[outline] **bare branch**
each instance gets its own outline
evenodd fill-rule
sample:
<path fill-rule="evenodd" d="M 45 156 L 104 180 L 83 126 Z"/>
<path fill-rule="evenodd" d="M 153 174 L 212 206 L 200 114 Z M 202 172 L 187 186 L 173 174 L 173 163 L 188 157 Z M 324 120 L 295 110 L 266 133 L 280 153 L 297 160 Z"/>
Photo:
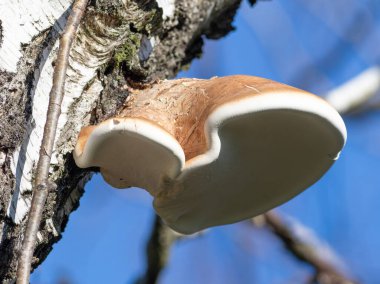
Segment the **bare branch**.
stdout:
<path fill-rule="evenodd" d="M 318 248 L 313 244 L 297 236 L 293 230 L 285 223 L 279 215 L 272 211 L 264 214 L 263 215 L 265 222 L 277 237 L 282 240 L 285 246 L 289 251 L 291 253 L 300 260 L 312 265 L 316 270 L 316 274 L 310 283 L 331 284 L 348 284 L 359 283 L 352 280 L 346 275 L 336 265 L 326 253 L 325 255 L 326 250 Z"/>
<path fill-rule="evenodd" d="M 358 284 L 359 282 L 353 280 L 344 272 L 338 258 L 328 249 L 322 245 L 318 244 L 320 241 L 313 241 L 302 236 L 276 213 L 272 211 L 251 219 L 252 223 L 260 227 L 265 225 L 269 227 L 272 231 L 284 244 L 291 254 L 300 260 L 307 263 L 315 268 L 316 274 L 310 279 L 308 283 L 329 284 Z M 168 258 L 170 249 L 173 243 L 178 240 L 196 237 L 206 232 L 202 231 L 194 235 L 186 236 L 177 233 L 165 225 L 158 216 L 156 216 L 149 241 L 147 245 L 147 268 L 145 273 L 141 278 L 136 281 L 136 284 L 156 283 L 162 270 L 166 265 Z"/>
<path fill-rule="evenodd" d="M 366 70 L 358 75 L 347 82 L 336 88 L 326 94 L 326 100 L 337 109 L 339 113 L 346 113 L 358 108 L 364 105 L 369 101 L 379 92 L 380 88 L 380 67 L 376 66 Z"/>
<path fill-rule="evenodd" d="M 149 284 L 156 283 L 159 277 L 160 273 L 165 266 L 169 257 L 170 248 L 174 241 L 178 240 L 178 234 L 177 234 L 163 223 L 160 217 L 159 218 L 156 214 L 151 234 L 146 248 L 147 262 L 147 267 L 145 273 L 141 278 L 136 281 L 136 284 Z"/>
<path fill-rule="evenodd" d="M 157 283 L 159 276 L 161 272 L 165 267 L 168 261 L 169 257 L 170 249 L 174 242 L 198 237 L 204 234 L 207 230 L 203 230 L 197 233 L 190 235 L 184 235 L 176 232 L 166 225 L 163 222 L 160 217 L 156 214 L 150 237 L 148 241 L 146 249 L 147 263 L 147 267 L 144 275 L 143 275 L 134 283 L 139 284 L 148 284 Z"/>
<path fill-rule="evenodd" d="M 76 0 L 73 7 L 60 41 L 55 70 L 54 71 L 52 88 L 49 97 L 49 103 L 44 131 L 43 138 L 40 150 L 35 181 L 35 187 L 33 191 L 33 197 L 27 225 L 23 241 L 17 269 L 17 284 L 28 284 L 30 276 L 31 264 L 42 214 L 50 186 L 48 180 L 49 170 L 52 152 L 53 150 L 58 120 L 61 112 L 61 106 L 64 94 L 64 88 L 70 49 L 75 35 L 81 19 L 84 13 L 88 0 Z"/>

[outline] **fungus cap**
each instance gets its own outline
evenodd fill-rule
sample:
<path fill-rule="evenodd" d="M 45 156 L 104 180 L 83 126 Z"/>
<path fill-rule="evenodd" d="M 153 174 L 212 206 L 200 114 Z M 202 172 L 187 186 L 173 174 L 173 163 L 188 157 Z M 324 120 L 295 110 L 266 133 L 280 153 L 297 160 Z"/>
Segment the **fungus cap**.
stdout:
<path fill-rule="evenodd" d="M 232 223 L 255 216 L 283 203 L 312 185 L 327 171 L 337 158 L 346 141 L 346 129 L 340 115 L 325 101 L 307 92 L 265 79 L 247 76 L 231 76 L 207 80 L 187 79 L 164 81 L 149 90 L 144 90 L 132 96 L 129 104 L 119 117 L 106 120 L 98 125 L 85 128 L 81 131 L 74 154 L 77 165 L 81 167 L 99 167 L 106 181 L 115 187 L 137 186 L 148 190 L 154 197 L 154 208 L 170 227 L 179 232 L 188 234 L 213 226 Z"/>

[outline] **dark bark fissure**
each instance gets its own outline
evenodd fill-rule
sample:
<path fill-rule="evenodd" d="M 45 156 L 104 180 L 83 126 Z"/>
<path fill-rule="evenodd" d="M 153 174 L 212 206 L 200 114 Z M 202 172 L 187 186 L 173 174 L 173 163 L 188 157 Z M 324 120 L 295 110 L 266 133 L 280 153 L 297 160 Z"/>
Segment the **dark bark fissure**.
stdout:
<path fill-rule="evenodd" d="M 0 47 L 1 49 L 3 38 L 3 31 L 2 26 L 2 22 L 0 19 Z"/>

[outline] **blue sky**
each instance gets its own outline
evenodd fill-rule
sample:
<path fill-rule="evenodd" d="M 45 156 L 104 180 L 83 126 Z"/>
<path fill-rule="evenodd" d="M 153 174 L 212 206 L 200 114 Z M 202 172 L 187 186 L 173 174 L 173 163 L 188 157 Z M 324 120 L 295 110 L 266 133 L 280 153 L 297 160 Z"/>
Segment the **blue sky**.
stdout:
<path fill-rule="evenodd" d="M 205 78 L 235 74 L 245 74 L 265 77 L 308 90 L 322 96 L 328 91 L 368 68 L 379 63 L 380 55 L 380 3 L 376 0 L 342 0 L 294 1 L 279 0 L 275 1 L 260 1 L 252 9 L 244 2 L 234 22 L 237 30 L 221 40 L 215 41 L 206 40 L 203 58 L 194 61 L 189 71 L 183 72 L 178 76 Z M 379 173 L 380 157 L 380 114 L 378 110 L 344 117 L 348 132 L 347 144 L 339 160 L 323 178 L 309 189 L 279 208 L 279 212 L 294 218 L 311 229 L 334 250 L 354 276 L 364 283 L 380 283 L 380 272 L 378 268 L 380 249 L 380 221 L 377 216 L 380 203 L 380 177 Z M 56 283 L 63 277 L 74 283 L 132 283 L 145 269 L 145 246 L 153 220 L 152 198 L 144 191 L 139 189 L 116 190 L 107 185 L 97 174 L 86 187 L 86 192 L 77 211 L 72 214 L 62 239 L 54 248 L 48 258 L 33 274 L 32 283 Z M 313 273 L 309 266 L 299 262 L 286 252 L 280 241 L 265 229 L 254 228 L 242 222 L 237 224 L 213 228 L 201 237 L 178 241 L 172 248 L 168 266 L 161 274 L 160 283 L 263 283 L 301 283 Z"/>

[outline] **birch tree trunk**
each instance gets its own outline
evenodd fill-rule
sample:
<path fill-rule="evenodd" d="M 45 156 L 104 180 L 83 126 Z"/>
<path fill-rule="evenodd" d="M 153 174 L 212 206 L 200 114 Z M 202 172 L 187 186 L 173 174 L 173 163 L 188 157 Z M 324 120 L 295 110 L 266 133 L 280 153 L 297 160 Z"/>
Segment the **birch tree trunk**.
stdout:
<path fill-rule="evenodd" d="M 33 266 L 40 264 L 52 249 L 52 245 L 60 239 L 71 212 L 78 207 L 85 183 L 91 178 L 91 172 L 76 167 L 71 154 L 81 127 L 99 122 L 113 115 L 121 108 L 128 96 L 128 85 L 134 87 L 160 79 L 173 77 L 180 70 L 188 65 L 193 58 L 200 55 L 203 42 L 202 37 L 219 38 L 232 30 L 231 21 L 241 0 L 93 0 L 87 9 L 70 54 L 62 112 L 59 122 L 50 172 L 50 180 L 57 184 L 57 188 L 49 193 L 40 228 Z M 32 195 L 33 176 L 41 142 L 58 43 L 59 36 L 67 20 L 72 0 L 0 0 L 0 283 L 12 282 L 15 278 L 16 265 Z"/>

